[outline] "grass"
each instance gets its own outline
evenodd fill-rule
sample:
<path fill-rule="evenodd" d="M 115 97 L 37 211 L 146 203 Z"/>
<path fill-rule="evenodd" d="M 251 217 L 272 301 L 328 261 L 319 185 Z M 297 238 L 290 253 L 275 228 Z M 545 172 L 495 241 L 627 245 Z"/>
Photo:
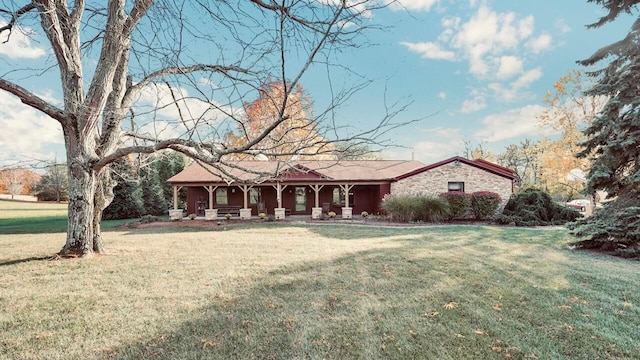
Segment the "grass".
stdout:
<path fill-rule="evenodd" d="M 397 228 L 330 225 L 314 226 L 270 223 L 239 228 L 211 228 L 188 232 L 162 228 L 104 232 L 108 254 L 84 260 L 38 260 L 58 251 L 64 242 L 64 233 L 0 235 L 0 359 L 73 359 L 77 358 L 150 359 L 418 359 L 638 359 L 640 352 L 640 300 L 638 263 L 569 250 L 565 245 L 573 240 L 565 230 L 539 230 L 469 226 Z"/>
<path fill-rule="evenodd" d="M 6 200 L 0 200 L 0 234 L 32 234 L 53 233 L 66 232 L 67 228 L 67 204 L 61 204 L 45 202 L 26 202 Z M 103 230 L 113 229 L 125 222 L 121 220 L 114 221 L 104 221 L 102 225 Z"/>

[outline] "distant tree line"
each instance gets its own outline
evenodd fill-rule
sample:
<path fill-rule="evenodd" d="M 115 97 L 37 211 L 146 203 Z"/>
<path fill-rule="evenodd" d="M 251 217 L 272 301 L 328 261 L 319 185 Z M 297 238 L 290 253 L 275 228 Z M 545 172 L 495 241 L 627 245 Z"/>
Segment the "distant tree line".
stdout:
<path fill-rule="evenodd" d="M 113 190 L 113 200 L 103 213 L 103 219 L 109 220 L 118 219 L 138 218 L 144 215 L 165 215 L 168 209 L 173 207 L 173 188 L 166 182 L 169 178 L 183 170 L 186 164 L 186 159 L 184 155 L 174 152 L 162 152 L 148 156 L 130 157 L 119 159 L 112 167 L 113 176 L 117 183 Z M 34 194 L 42 201 L 51 201 L 62 202 L 68 200 L 68 182 L 66 165 L 55 163 L 47 167 L 45 174 L 33 188 Z"/>

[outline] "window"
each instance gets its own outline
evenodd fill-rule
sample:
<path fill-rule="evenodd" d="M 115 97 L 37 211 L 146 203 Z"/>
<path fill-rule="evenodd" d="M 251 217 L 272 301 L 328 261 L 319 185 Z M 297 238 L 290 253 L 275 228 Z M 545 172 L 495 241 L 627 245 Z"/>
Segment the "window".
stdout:
<path fill-rule="evenodd" d="M 258 204 L 261 200 L 261 189 L 259 188 L 250 188 L 249 191 L 249 200 L 250 204 Z"/>
<path fill-rule="evenodd" d="M 345 205 L 345 192 L 340 188 L 337 187 L 333 189 L 333 204 L 338 205 Z M 354 195 L 351 191 L 349 194 L 349 205 L 350 207 L 354 205 L 355 203 L 354 199 Z"/>
<path fill-rule="evenodd" d="M 220 188 L 216 189 L 216 205 L 228 205 L 228 199 L 227 188 Z"/>
<path fill-rule="evenodd" d="M 448 191 L 453 192 L 464 192 L 464 182 L 448 182 Z"/>

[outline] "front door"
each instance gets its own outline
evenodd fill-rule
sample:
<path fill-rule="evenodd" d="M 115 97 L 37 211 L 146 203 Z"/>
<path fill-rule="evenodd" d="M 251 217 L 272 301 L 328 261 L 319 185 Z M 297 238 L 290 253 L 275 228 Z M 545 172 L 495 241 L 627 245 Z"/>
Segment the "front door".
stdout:
<path fill-rule="evenodd" d="M 302 213 L 306 212 L 307 208 L 306 189 L 305 187 L 296 187 L 295 190 L 295 212 L 298 213 Z"/>

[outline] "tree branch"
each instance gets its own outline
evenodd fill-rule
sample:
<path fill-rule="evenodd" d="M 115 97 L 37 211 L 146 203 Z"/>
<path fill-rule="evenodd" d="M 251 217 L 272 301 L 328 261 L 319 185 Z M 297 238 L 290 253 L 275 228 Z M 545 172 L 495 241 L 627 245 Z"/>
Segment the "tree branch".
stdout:
<path fill-rule="evenodd" d="M 19 98 L 21 102 L 29 106 L 46 114 L 59 122 L 64 126 L 70 123 L 71 118 L 70 114 L 56 107 L 51 105 L 33 93 L 22 87 L 6 80 L 0 78 L 0 89 L 4 90 Z"/>
<path fill-rule="evenodd" d="M 34 2 L 32 2 L 19 9 L 15 13 L 4 9 L 0 9 L 0 13 L 5 13 L 11 15 L 11 20 L 5 25 L 0 27 L 0 35 L 5 31 L 9 31 L 6 40 L 2 42 L 6 44 L 9 40 L 14 26 L 18 18 L 30 11 L 36 9 L 36 6 Z"/>

